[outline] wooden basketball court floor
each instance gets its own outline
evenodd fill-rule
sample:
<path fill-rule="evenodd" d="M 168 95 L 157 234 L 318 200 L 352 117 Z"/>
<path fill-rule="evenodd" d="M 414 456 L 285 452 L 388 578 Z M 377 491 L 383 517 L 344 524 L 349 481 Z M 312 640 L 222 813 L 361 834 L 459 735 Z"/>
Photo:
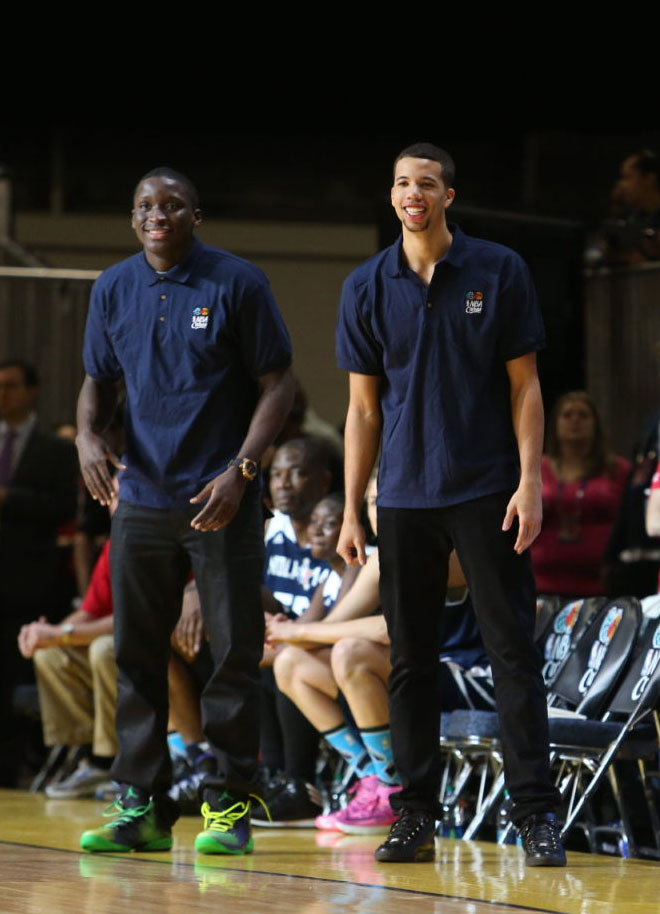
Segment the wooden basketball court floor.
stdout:
<path fill-rule="evenodd" d="M 241 857 L 195 855 L 192 844 L 202 818 L 184 817 L 175 826 L 175 843 L 172 853 L 87 855 L 78 850 L 79 834 L 101 820 L 104 804 L 86 800 L 62 801 L 16 791 L 0 791 L 0 914 L 225 914 L 348 914 L 353 911 L 362 914 L 487 914 L 522 914 L 526 912 L 551 912 L 555 914 L 643 914 L 660 912 L 660 864 L 570 852 L 567 869 L 525 868 L 521 849 L 484 842 L 437 840 L 436 863 L 387 865 L 377 864 L 372 855 L 379 838 L 306 830 L 256 829 L 254 854 Z"/>

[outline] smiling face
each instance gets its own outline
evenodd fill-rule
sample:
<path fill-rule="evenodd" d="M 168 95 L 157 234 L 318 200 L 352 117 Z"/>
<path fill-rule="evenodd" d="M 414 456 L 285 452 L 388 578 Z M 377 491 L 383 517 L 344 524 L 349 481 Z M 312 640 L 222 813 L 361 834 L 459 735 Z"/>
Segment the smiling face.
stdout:
<path fill-rule="evenodd" d="M 192 244 L 194 228 L 201 223 L 201 211 L 193 206 L 190 195 L 185 185 L 178 181 L 164 176 L 155 176 L 143 180 L 135 190 L 131 224 L 144 250 L 147 261 L 155 270 L 166 271 L 184 259 Z"/>
<path fill-rule="evenodd" d="M 446 225 L 445 211 L 451 204 L 455 196 L 454 188 L 446 188 L 442 176 L 442 165 L 434 160 L 409 157 L 405 157 L 396 162 L 393 186 L 391 192 L 391 202 L 405 230 L 416 233 L 441 229 Z"/>
<path fill-rule="evenodd" d="M 311 515 L 308 528 L 308 533 L 312 554 L 315 559 L 330 561 L 335 557 L 337 545 L 343 519 L 343 508 L 333 499 L 323 499 L 315 507 Z"/>

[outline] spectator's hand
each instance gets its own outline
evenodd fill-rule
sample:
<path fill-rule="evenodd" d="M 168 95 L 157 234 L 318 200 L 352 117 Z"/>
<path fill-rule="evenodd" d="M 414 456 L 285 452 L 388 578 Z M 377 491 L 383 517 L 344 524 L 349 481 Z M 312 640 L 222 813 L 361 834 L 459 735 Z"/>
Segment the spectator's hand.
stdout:
<path fill-rule="evenodd" d="M 210 482 L 194 497 L 190 499 L 190 503 L 197 504 L 207 501 L 203 509 L 192 519 L 191 526 L 195 529 L 203 531 L 212 531 L 217 530 L 229 524 L 237 512 L 247 484 L 240 472 L 235 467 L 231 467 Z"/>
<path fill-rule="evenodd" d="M 519 525 L 518 533 L 514 549 L 518 554 L 522 554 L 536 538 L 541 530 L 542 516 L 542 501 L 540 481 L 526 482 L 521 483 L 510 499 L 502 527 L 502 531 L 508 531 L 511 527 L 516 516 L 518 517 Z"/>
<path fill-rule="evenodd" d="M 366 539 L 364 528 L 358 521 L 353 521 L 349 519 L 345 519 L 340 533 L 337 548 L 337 552 L 344 560 L 349 565 L 365 565 L 367 558 L 365 549 Z"/>
<path fill-rule="evenodd" d="M 196 587 L 185 589 L 182 605 L 181 615 L 172 636 L 172 644 L 185 660 L 189 662 L 195 659 L 201 648 L 204 631 L 199 597 Z"/>
<path fill-rule="evenodd" d="M 291 643 L 305 641 L 304 634 L 305 626 L 296 622 L 283 617 L 282 620 L 274 619 L 267 625 L 266 636 L 268 645 L 273 645 L 284 642 Z"/>
<path fill-rule="evenodd" d="M 61 633 L 59 626 L 50 625 L 43 615 L 39 620 L 23 626 L 20 630 L 18 637 L 18 648 L 23 657 L 27 659 L 31 659 L 37 649 L 57 644 Z"/>
<path fill-rule="evenodd" d="M 127 469 L 110 449 L 102 437 L 92 432 L 83 432 L 77 436 L 76 442 L 82 475 L 86 486 L 93 498 L 104 505 L 110 505 L 114 495 L 112 479 L 108 467 L 108 461 L 120 470 Z"/>
<path fill-rule="evenodd" d="M 266 631 L 273 622 L 279 622 L 290 621 L 288 617 L 283 613 L 280 612 L 275 614 L 272 614 L 268 612 L 264 612 Z"/>
<path fill-rule="evenodd" d="M 260 667 L 269 667 L 273 665 L 275 658 L 281 649 L 280 645 L 272 645 L 268 642 L 265 642 L 263 652 L 262 658 L 260 662 Z"/>

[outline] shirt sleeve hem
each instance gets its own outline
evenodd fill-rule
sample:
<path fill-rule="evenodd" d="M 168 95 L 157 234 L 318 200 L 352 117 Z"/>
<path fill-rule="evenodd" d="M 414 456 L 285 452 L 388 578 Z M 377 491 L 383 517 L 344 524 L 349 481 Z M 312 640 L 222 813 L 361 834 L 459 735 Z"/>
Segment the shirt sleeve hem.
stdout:
<path fill-rule="evenodd" d="M 538 340 L 521 342 L 517 347 L 513 347 L 504 354 L 504 361 L 511 361 L 531 353 L 540 351 L 546 348 L 546 340 L 544 338 Z"/>

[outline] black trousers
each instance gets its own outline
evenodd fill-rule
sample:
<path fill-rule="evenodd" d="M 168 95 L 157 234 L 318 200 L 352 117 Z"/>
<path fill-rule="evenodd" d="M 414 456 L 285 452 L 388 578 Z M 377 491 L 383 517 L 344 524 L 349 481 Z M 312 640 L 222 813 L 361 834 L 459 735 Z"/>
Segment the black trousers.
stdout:
<path fill-rule="evenodd" d="M 200 596 L 204 625 L 209 638 L 214 670 L 201 695 L 203 729 L 217 759 L 218 775 L 206 777 L 205 786 L 224 788 L 236 793 L 249 793 L 256 768 L 259 734 L 259 663 L 263 649 L 264 621 L 260 593 L 263 564 L 263 538 L 260 500 L 256 491 L 246 493 L 237 515 L 227 527 L 213 532 L 198 532 L 189 526 L 199 506 L 173 511 L 156 509 L 120 502 L 112 523 L 110 560 L 115 619 L 115 646 L 118 668 L 117 728 L 119 749 L 112 771 L 112 778 L 155 794 L 166 792 L 171 783 L 171 764 L 167 744 L 168 696 L 167 672 L 171 635 L 179 616 L 185 582 L 192 568 Z"/>
<path fill-rule="evenodd" d="M 441 767 L 439 745 L 440 707 L 438 664 L 439 652 L 437 614 L 442 611 L 447 582 L 449 553 L 455 547 L 466 576 L 479 626 L 492 668 L 501 733 L 506 782 L 514 804 L 512 819 L 517 823 L 531 813 L 554 810 L 559 798 L 549 774 L 546 692 L 541 674 L 541 657 L 534 644 L 535 588 L 529 553 L 518 556 L 513 549 L 517 531 L 502 532 L 501 527 L 511 493 L 500 493 L 440 509 L 378 508 L 381 600 L 392 644 L 389 691 L 394 760 L 401 777 L 402 791 L 391 798 L 394 808 L 428 809 L 439 816 L 438 795 Z"/>

